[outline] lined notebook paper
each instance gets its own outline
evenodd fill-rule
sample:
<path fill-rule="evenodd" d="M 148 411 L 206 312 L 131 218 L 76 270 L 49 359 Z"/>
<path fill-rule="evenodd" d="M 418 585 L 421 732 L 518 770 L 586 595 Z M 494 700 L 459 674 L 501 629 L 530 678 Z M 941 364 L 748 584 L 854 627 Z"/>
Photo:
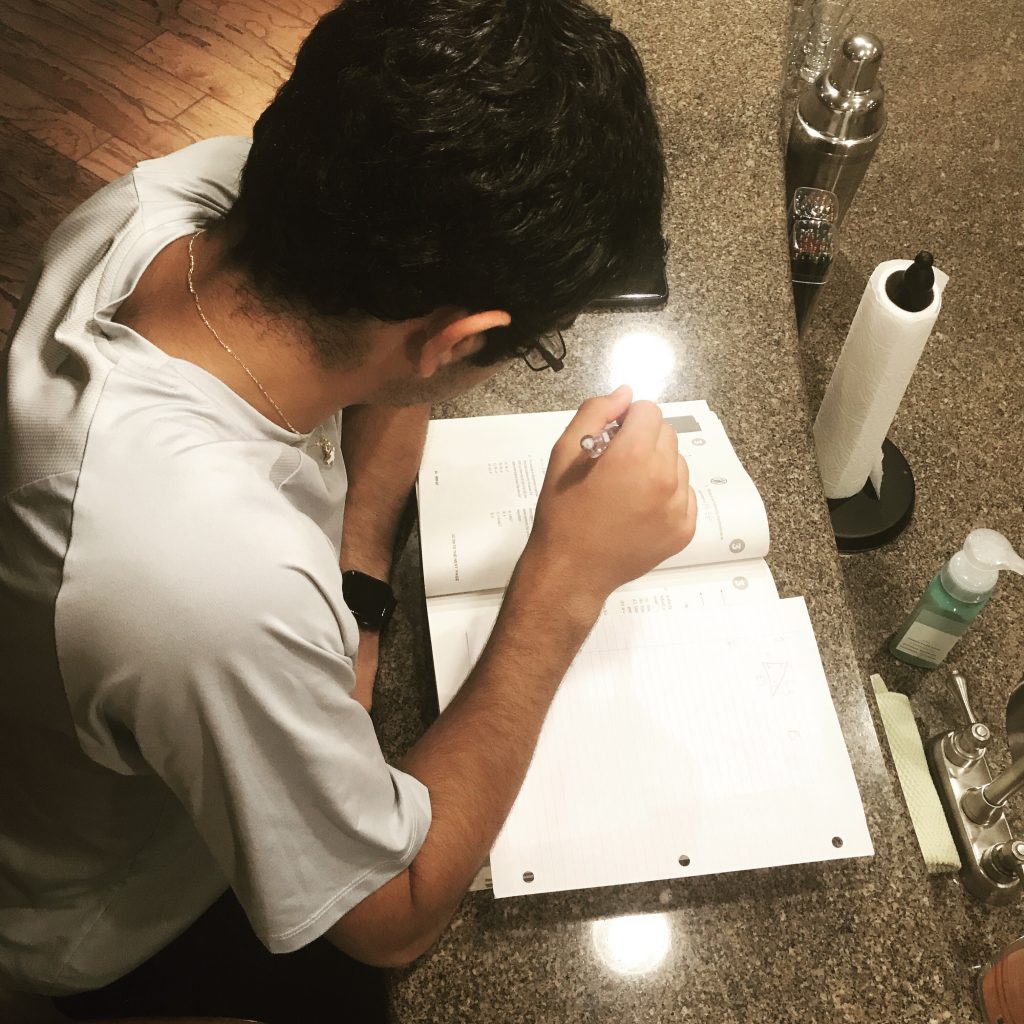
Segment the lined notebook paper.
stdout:
<path fill-rule="evenodd" d="M 494 895 L 509 896 L 867 855 L 873 852 L 857 787 L 803 599 L 681 610 L 665 588 L 635 589 L 614 595 L 556 695 L 521 792 L 491 854 Z M 476 658 L 494 618 L 481 610 L 467 621 L 467 655 Z"/>

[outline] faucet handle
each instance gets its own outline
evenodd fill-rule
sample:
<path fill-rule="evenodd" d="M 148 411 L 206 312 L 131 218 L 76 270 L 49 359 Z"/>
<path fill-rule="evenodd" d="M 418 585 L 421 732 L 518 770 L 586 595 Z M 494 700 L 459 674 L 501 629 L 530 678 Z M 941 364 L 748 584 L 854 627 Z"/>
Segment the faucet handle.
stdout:
<path fill-rule="evenodd" d="M 983 854 L 981 862 L 984 870 L 996 881 L 1005 884 L 1021 877 L 1021 871 L 1024 866 L 1024 841 L 1017 840 L 998 843 L 991 847 Z"/>
<path fill-rule="evenodd" d="M 992 737 L 989 727 L 982 723 L 977 722 L 946 734 L 943 743 L 943 751 L 948 761 L 961 770 L 969 769 L 985 756 L 988 744 Z"/>
<path fill-rule="evenodd" d="M 951 673 L 954 691 L 959 699 L 962 708 L 969 724 L 973 725 L 978 723 L 978 719 L 971 707 L 968 695 L 966 681 L 963 675 L 957 669 L 952 669 Z"/>

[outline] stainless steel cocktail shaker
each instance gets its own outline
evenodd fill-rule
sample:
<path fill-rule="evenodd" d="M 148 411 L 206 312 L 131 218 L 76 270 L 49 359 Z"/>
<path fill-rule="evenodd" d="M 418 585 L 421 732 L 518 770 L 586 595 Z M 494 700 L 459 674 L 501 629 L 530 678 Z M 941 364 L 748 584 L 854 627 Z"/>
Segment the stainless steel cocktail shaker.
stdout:
<path fill-rule="evenodd" d="M 839 227 L 881 139 L 886 120 L 882 88 L 876 77 L 884 49 L 879 39 L 867 32 L 848 36 L 836 51 L 827 70 L 804 92 L 794 116 L 786 153 L 787 210 L 791 208 L 795 188 L 806 187 L 831 191 L 838 197 L 838 213 L 833 227 Z"/>

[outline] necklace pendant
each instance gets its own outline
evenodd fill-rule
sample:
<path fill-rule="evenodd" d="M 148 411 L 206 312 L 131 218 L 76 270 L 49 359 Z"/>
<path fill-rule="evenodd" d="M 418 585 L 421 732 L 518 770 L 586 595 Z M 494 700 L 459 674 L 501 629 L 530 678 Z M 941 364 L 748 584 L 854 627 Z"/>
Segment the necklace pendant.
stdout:
<path fill-rule="evenodd" d="M 332 466 L 335 460 L 336 451 L 335 446 L 327 437 L 321 435 L 317 442 L 321 452 L 324 463 L 328 468 Z"/>

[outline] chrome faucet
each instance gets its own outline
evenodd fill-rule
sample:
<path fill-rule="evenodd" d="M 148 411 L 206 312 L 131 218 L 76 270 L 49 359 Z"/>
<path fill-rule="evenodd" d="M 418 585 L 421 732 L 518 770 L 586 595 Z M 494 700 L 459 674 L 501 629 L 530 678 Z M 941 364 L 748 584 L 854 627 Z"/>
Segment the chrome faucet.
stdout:
<path fill-rule="evenodd" d="M 1007 704 L 1006 721 L 1007 738 L 1011 756 L 1011 765 L 988 784 L 965 794 L 962 806 L 965 813 L 978 824 L 989 824 L 1000 814 L 1010 796 L 1024 788 L 1024 680 L 1022 680 L 1012 693 Z"/>
<path fill-rule="evenodd" d="M 1011 765 L 994 779 L 985 756 L 992 733 L 988 726 L 978 721 L 971 707 L 963 674 L 953 670 L 952 682 L 967 721 L 963 727 L 938 734 L 927 745 L 928 761 L 962 862 L 961 879 L 966 890 L 984 902 L 997 904 L 1015 901 L 1024 886 L 1024 841 L 1013 840 L 1003 809 L 1008 799 L 1024 787 L 1024 679 L 1010 697 L 1007 709 L 1007 732 L 1011 753 Z"/>

